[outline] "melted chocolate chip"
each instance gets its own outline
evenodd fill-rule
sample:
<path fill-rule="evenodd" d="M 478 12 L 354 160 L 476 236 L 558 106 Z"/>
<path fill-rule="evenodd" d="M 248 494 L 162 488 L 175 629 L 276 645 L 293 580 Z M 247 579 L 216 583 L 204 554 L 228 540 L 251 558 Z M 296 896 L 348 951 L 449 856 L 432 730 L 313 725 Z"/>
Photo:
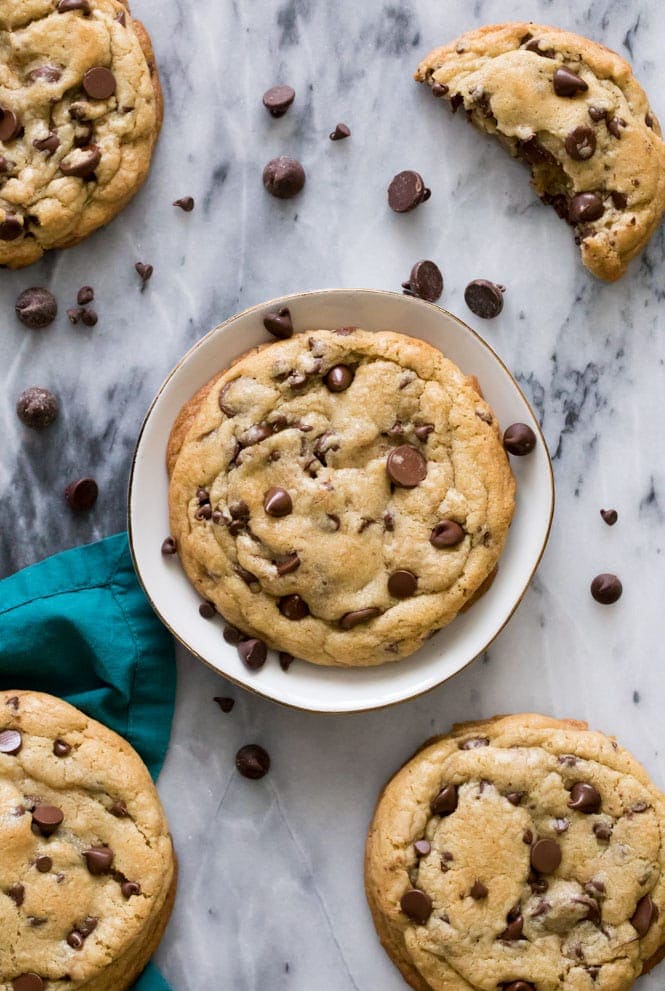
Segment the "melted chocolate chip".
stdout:
<path fill-rule="evenodd" d="M 487 897 L 488 893 L 487 887 L 480 881 L 476 880 L 472 886 L 469 893 L 472 899 L 477 900 L 481 900 Z"/>
<path fill-rule="evenodd" d="M 464 540 L 465 534 L 463 529 L 457 522 L 450 520 L 443 520 L 434 525 L 429 538 L 431 544 L 438 549 L 446 548 L 456 546 Z"/>
<path fill-rule="evenodd" d="M 597 839 L 603 841 L 609 841 L 612 834 L 612 828 L 606 823 L 600 821 L 593 824 L 593 832 Z"/>
<path fill-rule="evenodd" d="M 456 810 L 458 803 L 457 787 L 453 784 L 449 784 L 444 786 L 430 804 L 431 814 L 442 816 L 446 816 L 452 813 Z"/>
<path fill-rule="evenodd" d="M 41 835 L 48 837 L 55 833 L 63 821 L 64 817 L 62 810 L 54 806 L 42 804 L 38 804 L 32 812 L 32 821 Z"/>
<path fill-rule="evenodd" d="M 370 607 L 345 613 L 339 621 L 340 627 L 346 631 L 371 620 L 382 614 L 382 610 L 376 607 Z"/>
<path fill-rule="evenodd" d="M 83 856 L 89 873 L 94 876 L 101 876 L 109 873 L 114 859 L 114 853 L 108 846 L 96 846 L 88 849 L 83 852 Z"/>
<path fill-rule="evenodd" d="M 598 812 L 601 806 L 601 795 L 594 786 L 586 782 L 576 782 L 570 790 L 571 797 L 568 803 L 568 807 L 585 814 L 595 813 Z"/>
<path fill-rule="evenodd" d="M 82 86 L 89 98 L 96 100 L 105 100 L 111 97 L 116 91 L 116 80 L 114 74 L 107 68 L 103 66 L 95 66 L 86 71 L 83 77 Z"/>
<path fill-rule="evenodd" d="M 32 287 L 23 291 L 16 300 L 15 308 L 16 314 L 21 322 L 31 329 L 42 329 L 50 325 L 55 320 L 58 310 L 56 299 L 48 290 L 42 287 Z"/>
<path fill-rule="evenodd" d="M 388 590 L 390 594 L 396 598 L 402 599 L 410 597 L 415 594 L 417 587 L 417 577 L 411 571 L 405 570 L 397 570 L 390 575 L 388 581 Z"/>
<path fill-rule="evenodd" d="M 427 474 L 427 462 L 418 449 L 408 445 L 401 445 L 391 451 L 388 456 L 386 466 L 388 474 L 394 484 L 404 488 L 411 488 L 415 487 L 424 480 Z"/>
<path fill-rule="evenodd" d="M 278 607 L 281 614 L 291 621 L 298 621 L 307 617 L 310 613 L 309 607 L 303 598 L 297 594 L 290 594 L 280 598 L 278 602 Z"/>
<path fill-rule="evenodd" d="M 601 198 L 596 192 L 584 192 L 576 195 L 571 199 L 568 208 L 568 219 L 572 224 L 589 223 L 598 219 L 604 214 L 604 206 Z"/>
<path fill-rule="evenodd" d="M 324 382 L 330 392 L 339 393 L 347 390 L 353 382 L 354 374 L 352 370 L 346 365 L 337 365 L 330 369 L 324 378 Z"/>
<path fill-rule="evenodd" d="M 71 752 L 71 747 L 65 740 L 58 738 L 54 741 L 53 748 L 53 752 L 56 757 L 63 758 L 68 756 Z"/>
<path fill-rule="evenodd" d="M 555 840 L 547 838 L 536 840 L 531 849 L 530 858 L 532 868 L 542 874 L 551 874 L 558 868 L 561 862 L 562 855 L 560 846 Z"/>
<path fill-rule="evenodd" d="M 555 92 L 558 96 L 570 98 L 574 97 L 581 92 L 588 91 L 588 85 L 580 76 L 564 66 L 560 66 L 555 71 L 553 75 L 553 87 Z"/>
<path fill-rule="evenodd" d="M 659 914 L 658 909 L 649 894 L 645 894 L 638 902 L 635 911 L 630 920 L 631 923 L 641 938 L 645 936 L 653 923 L 657 920 Z"/>
<path fill-rule="evenodd" d="M 275 517 L 283 517 L 288 515 L 292 512 L 293 506 L 291 497 L 285 489 L 276 486 L 271 488 L 264 494 L 263 507 L 268 515 Z"/>
<path fill-rule="evenodd" d="M 577 161 L 584 161 L 590 159 L 596 151 L 596 138 L 593 130 L 585 125 L 580 125 L 568 134 L 565 141 L 565 148 L 571 158 Z"/>
<path fill-rule="evenodd" d="M 121 892 L 124 898 L 128 900 L 132 897 L 141 894 L 141 886 L 139 883 L 132 881 L 123 881 L 121 884 Z"/>
<path fill-rule="evenodd" d="M 417 888 L 410 888 L 402 896 L 400 902 L 400 906 L 404 914 L 417 923 L 423 925 L 427 922 L 432 910 L 432 903 L 431 899 L 427 893 Z"/>

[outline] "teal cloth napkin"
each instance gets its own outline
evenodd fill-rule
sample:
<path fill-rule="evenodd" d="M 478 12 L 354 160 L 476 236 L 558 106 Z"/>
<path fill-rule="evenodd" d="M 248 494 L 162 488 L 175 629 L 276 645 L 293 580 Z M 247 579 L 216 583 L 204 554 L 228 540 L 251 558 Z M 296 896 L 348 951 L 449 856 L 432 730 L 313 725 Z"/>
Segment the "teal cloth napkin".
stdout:
<path fill-rule="evenodd" d="M 0 688 L 43 691 L 61 697 L 127 738 L 145 761 L 154 779 L 160 772 L 168 744 L 175 696 L 175 671 L 173 641 L 152 611 L 135 577 L 126 534 L 122 533 L 88 546 L 61 553 L 0 581 Z M 134 991 L 169 991 L 169 986 L 151 964 L 134 986 Z"/>

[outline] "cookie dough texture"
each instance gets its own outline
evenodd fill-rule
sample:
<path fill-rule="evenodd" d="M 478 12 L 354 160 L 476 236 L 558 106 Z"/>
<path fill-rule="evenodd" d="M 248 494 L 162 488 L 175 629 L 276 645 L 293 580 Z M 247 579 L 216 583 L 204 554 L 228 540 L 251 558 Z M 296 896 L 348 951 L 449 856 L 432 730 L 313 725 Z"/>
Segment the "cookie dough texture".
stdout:
<path fill-rule="evenodd" d="M 456 726 L 450 734 L 429 742 L 391 779 L 380 798 L 369 833 L 366 851 L 366 890 L 380 941 L 415 991 L 491 991 L 524 981 L 515 991 L 625 991 L 658 958 L 665 939 L 665 883 L 663 879 L 665 800 L 633 757 L 605 735 L 588 730 L 585 723 L 533 715 L 516 715 Z M 410 888 L 422 889 L 432 900 L 432 912 L 424 925 L 413 921 L 400 908 L 402 896 Z M 538 873 L 529 866 L 536 841 L 553 840 L 561 850 L 560 866 L 545 874 Z M 592 785 L 601 796 L 598 811 L 570 809 L 571 789 L 579 782 Z M 457 788 L 457 808 L 449 814 L 433 815 L 429 805 L 447 784 Z M 506 939 L 507 925 L 519 915 L 524 923 L 521 938 Z M 648 901 L 642 901 L 640 931 L 630 922 L 644 896 L 649 896 L 656 910 L 650 913 Z M 427 838 L 432 850 L 418 859 L 413 842 Z"/>
<path fill-rule="evenodd" d="M 17 117 L 17 135 L 0 142 L 0 265 L 19 268 L 38 260 L 46 250 L 73 246 L 116 215 L 126 205 L 144 181 L 162 121 L 162 95 L 150 40 L 142 24 L 132 18 L 127 6 L 117 0 L 90 0 L 81 8 L 58 11 L 59 0 L 6 0 L 0 7 L 0 128 L 11 113 Z M 116 91 L 106 98 L 91 97 L 84 88 L 85 73 L 99 67 L 111 71 Z M 92 92 L 102 93 L 99 82 Z"/>
<path fill-rule="evenodd" d="M 0 735 L 0 931 L 7 936 L 0 941 L 0 990 L 11 991 L 15 978 L 32 972 L 42 979 L 45 991 L 123 991 L 130 987 L 158 945 L 171 912 L 176 886 L 174 855 L 165 815 L 146 767 L 125 740 L 61 700 L 34 692 L 0 691 L 0 734 L 7 729 L 20 731 L 21 748 L 17 754 L 4 753 Z M 62 824 L 48 837 L 34 824 L 33 809 L 41 805 L 56 806 L 63 814 Z M 109 847 L 114 857 L 108 874 L 92 874 L 83 852 L 96 847 Z M 91 930 L 76 949 L 67 941 L 71 933 Z M 140 892 L 125 898 L 122 886 L 125 881 L 140 884 Z M 70 748 L 65 757 L 53 753 L 56 739 L 61 752 Z M 127 815 L 116 815 L 119 802 L 125 806 Z"/>
<path fill-rule="evenodd" d="M 530 165 L 535 192 L 574 225 L 584 265 L 601 279 L 616 280 L 625 272 L 628 263 L 645 247 L 665 213 L 665 151 L 660 126 L 628 63 L 601 44 L 556 28 L 520 22 L 483 27 L 465 34 L 447 46 L 433 50 L 418 67 L 415 79 L 436 88 L 432 92 L 449 100 L 454 111 L 461 107 L 478 129 L 496 136 L 512 155 Z M 570 96 L 556 94 L 553 75 L 563 67 L 578 75 L 587 88 Z M 599 218 L 576 220 L 570 204 L 579 193 L 590 193 L 598 198 Z M 589 130 L 584 141 L 570 137 L 579 127 Z"/>
<path fill-rule="evenodd" d="M 354 327 L 339 331 L 315 330 L 250 351 L 198 393 L 184 408 L 174 426 L 169 447 L 171 528 L 185 572 L 204 599 L 211 600 L 228 621 L 273 647 L 316 663 L 332 665 L 373 665 L 412 654 L 432 631 L 448 624 L 493 572 L 503 547 L 514 506 L 514 483 L 495 417 L 470 380 L 440 352 L 424 342 L 392 332 L 369 333 Z M 392 484 L 386 468 L 389 453 L 402 444 L 416 449 L 427 461 L 426 477 L 411 489 Z M 463 538 L 458 545 L 439 549 L 430 543 L 431 529 L 444 518 L 463 526 Z M 400 600 L 389 592 L 387 579 L 397 570 L 408 570 L 417 580 L 416 593 Z M 264 510 L 264 496 L 273 487 L 288 491 L 293 511 L 279 518 Z M 352 371 L 352 383 L 342 392 L 328 389 L 325 375 L 338 364 Z M 293 620 L 279 610 L 289 595 L 301 596 L 310 614 Z M 340 623 L 343 617 L 367 608 L 380 613 L 346 630 Z M 296 554 L 300 562 L 296 569 L 280 575 L 277 567 Z M 212 518 L 201 518 L 198 490 L 209 500 Z"/>

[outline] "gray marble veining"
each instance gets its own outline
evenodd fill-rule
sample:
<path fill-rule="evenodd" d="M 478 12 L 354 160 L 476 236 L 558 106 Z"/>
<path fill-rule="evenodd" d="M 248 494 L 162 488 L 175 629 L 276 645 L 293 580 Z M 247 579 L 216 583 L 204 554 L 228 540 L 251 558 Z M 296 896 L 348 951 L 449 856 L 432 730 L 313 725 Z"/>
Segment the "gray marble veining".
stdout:
<path fill-rule="evenodd" d="M 386 778 L 424 738 L 462 719 L 524 709 L 571 715 L 618 734 L 665 787 L 660 753 L 665 743 L 660 701 L 665 688 L 661 626 L 665 527 L 665 444 L 663 440 L 663 229 L 620 284 L 602 285 L 582 269 L 568 229 L 529 192 L 525 171 L 410 81 L 418 60 L 431 47 L 474 25 L 522 17 L 579 29 L 631 58 L 660 118 L 665 118 L 665 7 L 656 0 L 594 0 L 577 6 L 563 0 L 396 0 L 392 3 L 313 0 L 224 0 L 216 4 L 135 0 L 135 11 L 151 30 L 162 70 L 167 106 L 165 125 L 149 183 L 122 216 L 83 245 L 20 273 L 0 273 L 2 394 L 0 398 L 0 574 L 62 549 L 124 528 L 127 473 L 138 429 L 151 397 L 169 369 L 199 336 L 238 309 L 282 293 L 329 286 L 399 287 L 416 259 L 429 256 L 440 263 L 447 284 L 442 303 L 482 332 L 512 368 L 540 415 L 555 463 L 558 505 L 551 542 L 536 579 L 516 615 L 488 653 L 446 686 L 394 710 L 336 718 L 288 711 L 230 687 L 181 652 L 177 710 L 171 749 L 160 783 L 181 858 L 181 886 L 176 912 L 157 960 L 177 991 L 201 988 L 396 991 L 404 986 L 376 943 L 362 889 L 362 841 L 376 795 Z M 16 395 L 33 383 L 52 388 L 61 397 L 63 416 L 45 436 L 30 434 L 14 417 Z M 281 204 L 263 193 L 260 174 L 266 160 L 282 152 L 301 158 L 308 173 L 307 187 L 299 199 Z M 47 284 L 61 302 L 59 322 L 44 333 L 26 331 L 13 317 L 13 302 L 21 288 Z M 384 192 L 391 175 L 406 167 L 421 171 L 432 191 L 431 201 L 405 217 L 387 211 Z M 505 312 L 490 324 L 474 319 L 463 303 L 463 286 L 477 276 L 506 284 Z M 246 742 L 262 742 L 274 758 L 270 776 L 255 784 L 235 775 L 232 756 Z M 69 479 L 89 472 L 100 480 L 100 502 L 89 516 L 73 517 L 61 493 Z M 80 285 L 94 284 L 100 323 L 92 330 L 70 326 L 65 315 Z M 624 598 L 610 610 L 593 604 L 586 589 L 593 574 L 617 570 L 624 582 Z M 299 94 L 287 117 L 273 121 L 260 104 L 262 91 L 278 81 L 289 81 Z M 143 294 L 133 267 L 137 259 L 154 264 L 155 275 Z M 341 120 L 353 129 L 350 140 L 332 144 L 326 135 Z M 232 714 L 222 715 L 211 697 L 229 693 L 238 700 Z M 197 209 L 187 216 L 170 205 L 173 199 L 193 194 Z M 614 529 L 601 523 L 598 508 L 614 506 L 621 516 Z M 658 972 L 641 983 L 644 991 L 660 987 Z"/>

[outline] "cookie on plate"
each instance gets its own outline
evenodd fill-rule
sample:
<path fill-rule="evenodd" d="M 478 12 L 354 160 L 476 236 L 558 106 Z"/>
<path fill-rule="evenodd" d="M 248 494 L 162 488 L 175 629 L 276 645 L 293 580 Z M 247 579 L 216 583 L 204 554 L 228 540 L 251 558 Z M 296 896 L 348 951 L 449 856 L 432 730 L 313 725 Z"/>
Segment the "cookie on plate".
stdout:
<path fill-rule="evenodd" d="M 429 85 L 433 94 L 448 101 L 454 113 L 460 107 L 480 130 L 496 136 L 512 155 L 530 166 L 533 186 L 540 197 L 573 226 L 585 266 L 601 279 L 616 280 L 624 273 L 628 264 L 647 244 L 665 213 L 665 149 L 659 124 L 643 90 L 634 78 L 630 65 L 615 53 L 592 40 L 552 27 L 519 22 L 487 26 L 468 32 L 450 44 L 432 51 L 417 69 L 416 79 Z"/>
<path fill-rule="evenodd" d="M 495 416 L 467 376 L 429 344 L 397 333 L 345 328 L 336 331 L 314 330 L 249 351 L 186 404 L 173 429 L 169 450 L 171 530 L 185 571 L 197 590 L 231 623 L 275 648 L 316 663 L 331 665 L 373 665 L 411 655 L 430 633 L 450 622 L 480 589 L 497 565 L 514 509 L 514 483 Z"/>
<path fill-rule="evenodd" d="M 418 991 L 627 991 L 638 976 L 660 960 L 665 942 L 665 798 L 633 757 L 602 733 L 589 731 L 585 723 L 526 714 L 455 726 L 451 733 L 428 742 L 391 780 L 379 798 L 366 847 L 366 891 L 380 940 L 408 983 Z"/>
<path fill-rule="evenodd" d="M 163 809 L 146 767 L 124 739 L 59 699 L 32 691 L 0 691 L 0 930 L 11 937 L 0 941 L 0 987 L 11 991 L 124 991 L 131 986 L 159 944 L 173 905 L 176 883 L 174 852 Z"/>
<path fill-rule="evenodd" d="M 71 247 L 114 217 L 127 204 L 146 177 L 163 115 L 162 94 L 150 40 L 142 24 L 132 18 L 127 5 L 115 0 L 10 0 L 2 5 L 0 19 L 0 265 L 18 269 L 37 260 L 49 249 Z"/>

